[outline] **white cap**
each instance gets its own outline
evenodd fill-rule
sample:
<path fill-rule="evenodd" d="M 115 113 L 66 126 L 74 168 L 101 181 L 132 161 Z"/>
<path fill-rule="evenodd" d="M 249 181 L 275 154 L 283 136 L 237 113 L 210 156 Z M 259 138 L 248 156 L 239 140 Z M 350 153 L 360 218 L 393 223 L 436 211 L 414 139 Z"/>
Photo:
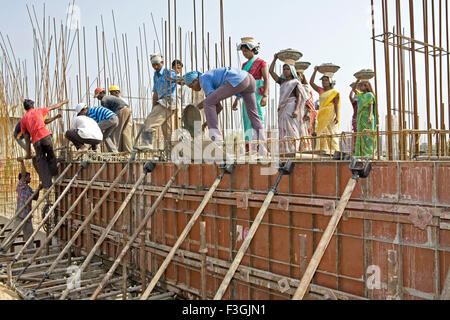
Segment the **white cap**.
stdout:
<path fill-rule="evenodd" d="M 81 103 L 77 105 L 76 108 L 76 113 L 79 114 L 83 109 L 87 108 L 86 104 L 85 103 Z"/>

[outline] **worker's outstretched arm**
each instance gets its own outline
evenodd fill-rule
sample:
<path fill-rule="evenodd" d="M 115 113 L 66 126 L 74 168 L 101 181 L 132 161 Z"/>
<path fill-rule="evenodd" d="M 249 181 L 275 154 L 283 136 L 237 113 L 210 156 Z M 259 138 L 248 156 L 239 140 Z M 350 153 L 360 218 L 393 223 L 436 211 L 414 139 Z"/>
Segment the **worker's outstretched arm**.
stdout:
<path fill-rule="evenodd" d="M 278 82 L 279 81 L 279 77 L 278 76 L 275 72 L 275 65 L 278 58 L 278 54 L 276 54 L 275 53 L 274 58 L 270 66 L 269 72 L 271 76 L 274 80 L 274 81 Z"/>
<path fill-rule="evenodd" d="M 54 121 L 60 118 L 62 118 L 62 114 L 59 114 L 55 116 L 50 118 L 45 119 L 45 121 L 44 121 L 46 125 L 49 124 Z"/>
<path fill-rule="evenodd" d="M 49 107 L 49 109 L 48 107 L 49 111 L 52 111 L 60 108 L 69 102 L 69 99 L 67 99 L 59 103 Z"/>
<path fill-rule="evenodd" d="M 317 92 L 319 93 L 320 89 L 320 87 L 315 84 L 315 79 L 318 69 L 318 67 L 316 66 L 310 80 L 310 84 L 313 89 Z"/>

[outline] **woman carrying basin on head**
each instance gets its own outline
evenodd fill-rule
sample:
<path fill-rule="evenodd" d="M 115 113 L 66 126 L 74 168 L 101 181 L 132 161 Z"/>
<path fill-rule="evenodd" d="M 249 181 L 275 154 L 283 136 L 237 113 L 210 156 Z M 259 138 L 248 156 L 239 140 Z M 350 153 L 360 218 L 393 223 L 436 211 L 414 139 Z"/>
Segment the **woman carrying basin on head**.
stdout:
<path fill-rule="evenodd" d="M 300 125 L 304 116 L 301 109 L 305 102 L 303 91 L 303 87 L 298 78 L 298 76 L 294 66 L 287 64 L 283 64 L 283 75 L 279 76 L 274 71 L 276 62 L 278 58 L 278 54 L 275 55 L 269 70 L 271 76 L 280 86 L 280 94 L 278 112 L 278 118 L 279 140 L 290 138 L 300 139 L 301 135 L 301 130 Z M 299 140 L 296 140 L 296 144 L 291 141 L 284 141 L 280 143 L 280 153 L 294 153 L 297 151 L 299 144 Z"/>
<path fill-rule="evenodd" d="M 266 62 L 263 60 L 257 57 L 259 52 L 260 44 L 256 42 L 253 38 L 242 38 L 238 48 L 248 61 L 243 64 L 242 69 L 251 74 L 256 79 L 256 89 L 255 94 L 258 114 L 264 127 L 265 118 L 267 102 L 269 91 L 268 71 Z M 253 134 L 253 126 L 247 113 L 248 112 L 244 101 L 242 110 L 243 116 L 243 121 L 245 137 L 246 142 L 251 141 Z M 240 99 L 236 99 L 233 105 L 233 110 L 237 110 L 237 105 Z M 246 150 L 248 153 L 248 144 L 246 144 Z"/>
<path fill-rule="evenodd" d="M 322 82 L 322 87 L 320 87 L 314 83 L 316 74 L 319 68 L 316 66 L 310 80 L 310 83 L 313 89 L 320 94 L 319 103 L 319 114 L 318 112 L 316 131 L 317 136 L 324 135 L 332 135 L 335 137 L 329 138 L 318 138 L 316 149 L 331 154 L 339 150 L 339 140 L 337 136 L 338 135 L 340 119 L 340 95 L 338 91 L 334 89 L 335 84 L 330 75 L 325 75 L 320 79 Z"/>
<path fill-rule="evenodd" d="M 357 102 L 358 106 L 357 117 L 356 121 L 358 133 L 361 133 L 365 130 L 376 130 L 376 120 L 375 99 L 372 87 L 369 81 L 362 81 L 358 80 L 353 89 L 358 98 Z M 355 156 L 360 157 L 371 157 L 374 155 L 374 151 L 377 145 L 377 140 L 375 136 L 368 134 L 369 135 L 358 136 L 356 140 L 355 151 Z M 358 83 L 360 90 L 356 90 Z"/>

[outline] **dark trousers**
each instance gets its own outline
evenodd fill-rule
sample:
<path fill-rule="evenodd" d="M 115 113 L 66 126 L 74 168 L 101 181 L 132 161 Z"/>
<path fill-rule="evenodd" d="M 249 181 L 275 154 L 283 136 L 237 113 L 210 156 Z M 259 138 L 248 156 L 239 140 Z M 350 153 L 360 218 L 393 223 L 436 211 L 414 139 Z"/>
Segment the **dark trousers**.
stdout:
<path fill-rule="evenodd" d="M 68 130 L 65 134 L 66 138 L 73 143 L 77 150 L 83 146 L 84 144 L 88 144 L 91 145 L 93 150 L 96 150 L 98 145 L 102 142 L 101 140 L 89 139 L 82 138 L 78 133 L 78 129 L 70 129 L 72 130 Z"/>
<path fill-rule="evenodd" d="M 58 174 L 56 158 L 54 152 L 52 143 L 51 134 L 35 143 L 34 146 L 36 154 L 36 159 L 38 170 L 39 175 L 42 185 L 44 189 L 48 189 L 52 184 L 52 177 Z"/>

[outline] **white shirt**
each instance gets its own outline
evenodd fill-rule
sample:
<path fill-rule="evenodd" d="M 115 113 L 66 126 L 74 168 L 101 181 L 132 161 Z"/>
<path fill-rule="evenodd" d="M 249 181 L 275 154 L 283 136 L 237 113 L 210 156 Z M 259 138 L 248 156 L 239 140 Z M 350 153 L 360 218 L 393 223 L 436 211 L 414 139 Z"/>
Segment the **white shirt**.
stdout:
<path fill-rule="evenodd" d="M 103 140 L 103 135 L 101 130 L 97 123 L 92 118 L 82 115 L 76 117 L 73 122 L 72 129 L 77 129 L 78 131 L 79 136 L 84 139 Z"/>

